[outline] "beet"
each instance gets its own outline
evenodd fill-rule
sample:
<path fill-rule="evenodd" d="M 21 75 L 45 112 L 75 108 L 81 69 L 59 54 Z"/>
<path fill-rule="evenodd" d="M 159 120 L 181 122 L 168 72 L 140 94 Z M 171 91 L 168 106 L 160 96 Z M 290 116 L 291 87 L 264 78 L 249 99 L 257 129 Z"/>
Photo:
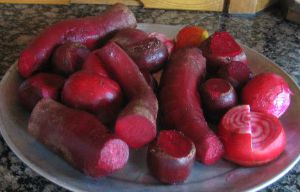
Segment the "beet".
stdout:
<path fill-rule="evenodd" d="M 277 117 L 283 115 L 288 108 L 290 104 L 290 97 L 292 93 L 287 83 L 284 78 L 274 73 L 266 72 L 256 76 L 245 85 L 242 91 L 242 102 L 245 104 L 249 104 L 252 111 L 262 112 L 271 114 Z"/>
<path fill-rule="evenodd" d="M 237 104 L 237 95 L 234 88 L 233 87 L 229 82 L 223 79 L 217 78 L 211 78 L 201 85 L 200 90 L 201 96 L 201 100 L 208 117 L 213 120 L 217 120 L 224 115 L 226 111 Z"/>
<path fill-rule="evenodd" d="M 79 71 L 70 76 L 66 82 L 63 88 L 62 95 L 62 100 L 65 105 L 78 109 L 85 110 L 89 112 L 94 113 L 101 121 L 103 123 L 107 124 L 113 121 L 116 117 L 120 109 L 122 103 L 123 95 L 121 89 L 118 84 L 114 81 L 106 77 L 100 75 L 96 73 L 88 71 Z"/>
<path fill-rule="evenodd" d="M 158 90 L 158 83 L 156 79 L 147 71 L 145 70 L 141 70 L 141 72 L 143 75 L 145 79 L 148 84 L 152 89 L 154 92 L 155 94 Z"/>
<path fill-rule="evenodd" d="M 65 80 L 62 76 L 54 74 L 46 73 L 39 73 L 35 75 L 30 77 L 21 83 L 21 84 L 18 89 L 18 97 L 20 102 L 26 109 L 30 110 L 34 109 L 33 108 L 40 99 L 45 98 L 50 98 L 55 100 L 59 100 L 60 92 L 64 84 Z"/>
<path fill-rule="evenodd" d="M 207 60 L 208 70 L 211 74 L 215 72 L 222 66 L 232 62 L 233 61 L 239 61 L 243 63 L 247 64 L 247 59 L 245 54 L 243 50 L 230 34 L 228 32 L 222 31 L 224 32 L 216 32 L 201 44 L 201 48 L 203 52 L 204 57 L 205 56 Z"/>
<path fill-rule="evenodd" d="M 198 82 L 204 78 L 206 69 L 206 64 L 205 59 L 202 55 L 201 51 L 197 48 L 186 48 L 177 50 L 171 57 L 163 72 L 160 84 L 159 102 L 162 117 L 162 121 L 165 125 L 165 127 L 173 128 L 183 132 L 188 137 L 193 141 L 196 147 L 196 159 L 205 164 L 212 164 L 219 160 L 223 153 L 223 147 L 220 140 L 208 126 L 207 122 L 204 117 L 203 111 L 201 107 L 201 102 L 197 88 Z"/>
<path fill-rule="evenodd" d="M 133 61 L 115 42 L 110 42 L 96 52 L 98 57 L 103 61 L 104 67 L 120 85 L 129 100 L 129 102 L 119 115 L 115 124 L 115 133 L 126 142 L 130 147 L 137 148 L 144 146 L 155 138 L 157 130 L 156 123 L 158 108 L 158 101 L 153 91 L 146 81 L 136 64 Z"/>
<path fill-rule="evenodd" d="M 169 57 L 172 53 L 174 49 L 175 45 L 174 40 L 167 37 L 162 33 L 154 32 L 151 33 L 147 36 L 152 37 L 154 37 L 161 41 L 166 47 L 168 51 L 168 52 Z"/>
<path fill-rule="evenodd" d="M 147 164 L 150 171 L 153 176 L 157 178 L 161 182 L 170 184 L 181 183 L 185 181 L 189 176 L 195 160 L 195 155 L 196 153 L 195 146 L 192 141 L 181 133 L 174 130 L 165 130 L 160 132 L 157 138 L 149 145 L 147 155 Z"/>
<path fill-rule="evenodd" d="M 129 153 L 129 149 L 126 143 L 114 135 L 109 133 L 105 126 L 94 116 L 86 112 L 72 109 L 50 99 L 42 99 L 34 108 L 29 120 L 28 129 L 29 133 L 35 137 L 39 141 L 55 152 L 59 154 L 68 162 L 73 166 L 88 175 L 94 177 L 99 177 L 108 175 L 124 167 L 128 161 Z"/>
<path fill-rule="evenodd" d="M 99 58 L 95 55 L 95 52 L 93 52 L 89 54 L 82 66 L 82 70 L 87 71 L 94 72 L 100 75 L 105 77 L 109 77 L 109 76 L 105 70 L 102 65 L 103 65 Z"/>
<path fill-rule="evenodd" d="M 90 52 L 85 46 L 79 43 L 76 43 L 68 42 L 61 45 L 57 48 L 56 48 L 52 57 L 52 64 L 54 71 L 60 74 L 67 75 L 69 75 L 81 69 L 83 63 Z"/>
<path fill-rule="evenodd" d="M 226 80 L 230 82 L 233 87 L 238 90 L 239 90 L 251 79 L 253 75 L 249 67 L 249 66 L 242 62 L 237 61 L 233 61 L 225 65 L 221 66 L 218 71 L 217 74 L 217 76 Z"/>
<path fill-rule="evenodd" d="M 148 39 L 148 34 L 145 32 L 139 29 L 133 28 L 126 28 L 118 31 L 111 40 L 112 41 L 113 41 L 126 50 L 127 47 L 133 44 L 137 43 L 146 39 L 147 37 Z"/>
<path fill-rule="evenodd" d="M 144 40 L 129 46 L 125 49 L 126 53 L 132 58 L 141 70 L 146 70 L 150 72 L 155 72 L 162 68 L 162 67 L 164 63 L 168 58 L 168 51 L 165 45 L 160 41 L 156 38 L 152 37 L 154 38 L 148 38 Z"/>

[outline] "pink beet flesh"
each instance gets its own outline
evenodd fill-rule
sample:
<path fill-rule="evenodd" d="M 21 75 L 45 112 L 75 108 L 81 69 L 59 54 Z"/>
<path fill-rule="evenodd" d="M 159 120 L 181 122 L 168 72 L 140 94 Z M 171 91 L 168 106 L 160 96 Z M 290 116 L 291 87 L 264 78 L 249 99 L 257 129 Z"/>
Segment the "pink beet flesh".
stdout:
<path fill-rule="evenodd" d="M 197 84 L 205 75 L 206 64 L 205 59 L 199 49 L 195 48 L 190 48 L 188 49 L 182 49 L 173 54 L 170 61 L 164 70 L 161 81 L 161 84 L 159 96 L 160 106 L 162 117 L 166 127 L 174 128 L 181 131 L 195 143 L 196 149 L 196 158 L 205 164 L 210 164 L 214 163 L 221 158 L 223 151 L 222 144 L 219 139 L 208 126 L 203 114 L 201 103 L 197 89 Z"/>
<path fill-rule="evenodd" d="M 114 81 L 106 77 L 104 77 L 96 73 L 88 71 L 79 71 L 70 76 L 66 82 L 63 89 L 62 94 L 62 99 L 63 103 L 69 106 L 74 108 L 88 111 L 94 113 L 102 122 L 106 124 L 112 122 L 116 117 L 120 109 L 122 103 L 123 95 L 121 89 L 118 84 Z"/>
<path fill-rule="evenodd" d="M 86 112 L 72 109 L 50 99 L 42 99 L 33 110 L 29 120 L 28 131 L 38 140 L 54 151 L 62 155 L 62 157 L 72 165 L 88 175 L 94 177 L 99 177 L 108 175 L 124 167 L 128 161 L 129 153 L 129 149 L 126 143 L 117 137 L 109 133 L 105 126 L 94 116 Z"/>
<path fill-rule="evenodd" d="M 120 85 L 129 99 L 129 103 L 127 105 L 122 111 L 118 117 L 115 124 L 115 131 L 130 147 L 137 148 L 141 147 L 153 140 L 156 135 L 156 122 L 158 107 L 158 100 L 137 66 L 131 59 L 118 45 L 113 42 L 109 42 L 102 48 L 97 51 L 97 55 L 103 62 L 105 68 Z"/>
<path fill-rule="evenodd" d="M 181 133 L 174 130 L 165 130 L 160 132 L 158 138 L 150 144 L 148 148 L 147 159 L 147 164 L 150 171 L 152 175 L 162 182 L 165 183 L 171 184 L 184 182 L 190 174 L 193 165 L 195 160 L 195 155 L 196 153 L 195 146 L 192 141 Z"/>
<path fill-rule="evenodd" d="M 284 78 L 274 73 L 263 73 L 256 76 L 246 84 L 242 91 L 242 103 L 249 104 L 252 111 L 263 112 L 271 114 L 277 117 L 279 117 L 285 113 L 290 104 L 290 99 L 291 91 L 287 83 Z"/>
<path fill-rule="evenodd" d="M 59 22 L 51 26 L 46 29 L 29 44 L 21 54 L 19 59 L 18 66 L 19 73 L 24 77 L 29 77 L 33 73 L 43 67 L 43 65 L 47 62 L 53 51 L 56 46 L 63 43 L 68 41 L 81 43 L 90 49 L 94 48 L 98 45 L 99 41 L 104 39 L 111 33 L 119 29 L 131 27 L 136 27 L 136 20 L 133 13 L 131 12 L 129 8 L 122 4 L 118 3 L 107 10 L 98 16 L 94 16 L 83 18 L 70 19 Z"/>
<path fill-rule="evenodd" d="M 32 76 L 23 82 L 22 83 L 18 89 L 18 94 L 19 100 L 23 106 L 27 108 L 28 110 L 32 110 L 33 108 L 40 99 L 45 98 L 50 98 L 55 100 L 59 99 L 60 91 L 64 85 L 65 79 L 59 75 L 47 73 L 40 73 L 33 76 Z"/>

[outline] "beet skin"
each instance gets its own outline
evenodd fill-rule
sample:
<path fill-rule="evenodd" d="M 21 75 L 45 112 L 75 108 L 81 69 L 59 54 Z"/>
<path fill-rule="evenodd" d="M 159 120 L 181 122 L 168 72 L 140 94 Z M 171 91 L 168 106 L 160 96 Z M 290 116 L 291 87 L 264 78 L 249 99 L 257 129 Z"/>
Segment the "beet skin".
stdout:
<path fill-rule="evenodd" d="M 99 177 L 108 175 L 124 167 L 128 161 L 129 153 L 129 149 L 126 143 L 114 135 L 109 133 L 105 126 L 94 116 L 86 112 L 72 109 L 50 99 L 42 99 L 34 108 L 29 120 L 28 131 L 39 141 L 55 152 L 60 154 L 67 161 L 73 166 L 88 175 L 94 177 Z"/>
<path fill-rule="evenodd" d="M 97 51 L 97 55 L 103 63 L 105 68 L 120 85 L 129 100 L 129 102 L 121 112 L 116 121 L 115 126 L 115 133 L 126 142 L 130 147 L 137 148 L 141 147 L 153 140 L 155 138 L 157 129 L 156 123 L 158 108 L 158 101 L 153 91 L 146 81 L 136 64 L 133 61 L 126 53 L 123 49 L 113 42 L 109 42 L 103 47 Z"/>
<path fill-rule="evenodd" d="M 171 57 L 170 61 L 164 70 L 162 77 L 160 86 L 159 101 L 163 121 L 166 127 L 174 128 L 182 132 L 193 141 L 196 147 L 196 159 L 205 164 L 212 164 L 219 160 L 223 154 L 223 146 L 219 139 L 209 127 L 205 119 L 202 111 L 200 98 L 197 89 L 199 81 L 205 77 L 206 62 L 201 52 L 198 48 L 178 49 Z"/>

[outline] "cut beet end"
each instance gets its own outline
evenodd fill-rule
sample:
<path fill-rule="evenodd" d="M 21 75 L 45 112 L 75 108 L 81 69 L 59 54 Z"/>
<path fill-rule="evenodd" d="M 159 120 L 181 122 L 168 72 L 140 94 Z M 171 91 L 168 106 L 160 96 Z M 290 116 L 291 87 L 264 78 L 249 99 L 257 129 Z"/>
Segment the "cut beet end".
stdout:
<path fill-rule="evenodd" d="M 181 183 L 185 181 L 189 175 L 192 167 L 195 160 L 195 156 L 196 152 L 195 146 L 191 140 L 179 132 L 174 130 L 165 130 L 160 132 L 159 137 L 150 144 L 148 148 L 147 161 L 148 167 L 153 176 L 159 180 L 164 183 L 172 184 L 177 183 Z"/>
<path fill-rule="evenodd" d="M 140 148 L 154 139 L 156 135 L 156 128 L 153 124 L 153 123 L 143 116 L 135 115 L 129 115 L 127 116 L 118 118 L 116 122 L 115 129 L 116 134 L 127 143 L 130 147 L 135 148 Z"/>
<path fill-rule="evenodd" d="M 210 48 L 211 50 L 213 55 L 222 56 L 227 56 L 232 57 L 237 55 L 241 53 L 242 51 L 241 47 L 238 44 L 234 39 L 229 33 L 224 31 L 225 32 L 216 32 L 214 33 L 212 39 L 211 37 Z"/>

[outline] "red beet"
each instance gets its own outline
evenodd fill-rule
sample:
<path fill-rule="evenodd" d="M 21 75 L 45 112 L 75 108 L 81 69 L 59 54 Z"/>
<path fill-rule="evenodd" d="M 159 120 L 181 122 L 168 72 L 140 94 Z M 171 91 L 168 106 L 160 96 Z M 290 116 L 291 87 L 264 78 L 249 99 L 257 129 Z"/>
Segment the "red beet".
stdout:
<path fill-rule="evenodd" d="M 95 48 L 101 40 L 105 39 L 108 35 L 115 31 L 123 28 L 134 27 L 136 26 L 136 20 L 133 13 L 131 12 L 129 8 L 122 4 L 118 3 L 107 10 L 98 16 L 94 16 L 83 18 L 70 19 L 62 21 L 50 26 L 46 29 L 29 44 L 21 54 L 19 59 L 18 68 L 19 72 L 23 77 L 27 77 L 36 71 L 43 67 L 43 65 L 47 62 L 53 51 L 55 47 L 67 41 L 82 43 L 84 45 L 88 48 L 91 49 Z"/>
<path fill-rule="evenodd" d="M 164 63 L 168 58 L 168 51 L 165 45 L 160 41 L 156 38 L 152 37 L 154 38 L 148 38 L 144 40 L 129 46 L 125 49 L 126 53 L 132 58 L 141 70 L 146 70 L 150 72 L 155 72 L 162 68 L 162 67 Z"/>
<path fill-rule="evenodd" d="M 103 62 L 105 66 L 105 68 L 120 85 L 129 99 L 129 102 L 118 117 L 115 124 L 115 131 L 130 147 L 137 148 L 141 147 L 153 140 L 156 135 L 156 122 L 158 107 L 158 100 L 137 66 L 132 60 L 118 45 L 113 42 L 109 42 L 102 48 L 97 51 L 97 54 Z"/>
<path fill-rule="evenodd" d="M 242 102 L 250 105 L 251 111 L 254 111 L 268 113 L 279 117 L 285 113 L 290 104 L 290 99 L 291 91 L 287 83 L 284 78 L 274 73 L 266 72 L 268 73 L 263 73 L 256 76 L 246 84 L 242 91 Z"/>
<path fill-rule="evenodd" d="M 122 29 L 117 32 L 111 40 L 112 41 L 113 41 L 123 48 L 125 49 L 129 46 L 133 44 L 137 43 L 144 40 L 148 37 L 148 34 L 145 32 L 139 29 L 131 28 L 125 28 L 127 29 Z"/>
<path fill-rule="evenodd" d="M 185 49 L 179 49 L 176 53 L 171 56 L 171 60 L 165 68 L 161 80 L 159 97 L 160 107 L 163 121 L 166 127 L 174 128 L 181 131 L 195 143 L 196 149 L 196 158 L 205 164 L 211 164 L 220 159 L 223 153 L 223 146 L 219 139 L 208 126 L 203 114 L 201 103 L 197 89 L 198 82 L 205 76 L 206 64 L 205 59 L 202 55 L 201 51 L 197 48 L 187 48 Z"/>
<path fill-rule="evenodd" d="M 81 69 L 83 63 L 90 52 L 85 46 L 79 43 L 76 43 L 68 42 L 61 45 L 57 48 L 56 48 L 52 57 L 52 65 L 55 71 L 61 74 L 68 75 L 73 73 Z"/>
<path fill-rule="evenodd" d="M 29 120 L 28 131 L 39 141 L 57 153 L 61 154 L 63 158 L 76 168 L 88 175 L 94 177 L 99 177 L 108 175 L 124 167 L 128 161 L 129 153 L 129 149 L 126 143 L 114 135 L 110 134 L 104 125 L 94 116 L 86 112 L 72 109 L 50 99 L 42 99 L 34 108 Z"/>
<path fill-rule="evenodd" d="M 145 70 L 141 70 L 141 72 L 143 75 L 145 79 L 148 84 L 156 94 L 157 91 L 158 89 L 158 83 L 156 79 L 147 71 Z"/>
<path fill-rule="evenodd" d="M 122 102 L 123 97 L 121 89 L 118 84 L 114 81 L 106 77 L 100 76 L 99 74 L 87 71 L 79 71 L 70 76 L 66 82 L 63 88 L 62 95 L 62 99 L 63 103 L 71 107 L 78 109 L 85 110 L 92 113 L 96 114 L 99 119 L 105 124 L 109 123 L 114 120 L 118 113 L 120 109 Z"/>
<path fill-rule="evenodd" d="M 213 120 L 217 120 L 224 115 L 226 111 L 237 104 L 237 95 L 234 88 L 233 87 L 229 82 L 223 79 L 217 78 L 211 78 L 201 85 L 200 91 L 201 95 L 201 100 L 203 104 L 203 106 L 209 117 Z"/>
<path fill-rule="evenodd" d="M 175 45 L 174 40 L 170 39 L 163 34 L 164 33 L 153 32 L 149 34 L 149 37 L 154 37 L 161 41 L 166 47 L 168 51 L 168 52 L 169 57 L 172 53 L 174 49 Z"/>
<path fill-rule="evenodd" d="M 233 38 L 229 33 L 224 31 L 225 32 L 216 32 L 201 44 L 201 48 L 203 52 L 203 55 L 207 58 L 208 70 L 210 72 L 216 72 L 220 66 L 227 65 L 227 64 L 232 62 L 233 61 L 239 61 L 243 63 L 247 64 L 247 59 L 245 54 L 243 50 L 239 45 Z"/>
<path fill-rule="evenodd" d="M 29 110 L 32 110 L 33 108 L 40 99 L 45 98 L 50 98 L 55 100 L 59 99 L 60 91 L 64 84 L 65 80 L 64 78 L 58 75 L 54 74 L 42 73 L 40 73 L 33 76 L 32 76 L 23 82 L 22 83 L 18 89 L 18 94 L 19 100 L 23 106 Z"/>
<path fill-rule="evenodd" d="M 237 61 L 233 61 L 225 65 L 221 66 L 218 71 L 217 73 L 218 77 L 222 78 L 230 82 L 233 87 L 237 89 L 241 89 L 252 77 L 253 76 L 251 71 L 248 65 L 245 65 L 245 63 Z"/>
<path fill-rule="evenodd" d="M 191 140 L 179 132 L 172 130 L 167 130 L 159 132 L 159 137 L 150 144 L 148 148 L 147 161 L 148 167 L 152 175 L 162 182 L 170 184 L 181 183 L 187 179 L 190 174 L 193 165 L 195 160 L 195 155 L 196 153 L 195 146 Z"/>
<path fill-rule="evenodd" d="M 90 53 L 85 61 L 82 66 L 82 70 L 93 72 L 94 72 L 100 75 L 105 77 L 109 77 L 109 76 L 103 66 L 102 62 L 95 54 L 95 52 L 91 52 L 93 53 Z"/>
<path fill-rule="evenodd" d="M 218 131 L 225 148 L 225 153 L 224 157 L 229 160 L 243 166 L 256 166 L 265 164 L 275 159 L 283 152 L 286 145 L 286 139 L 283 127 L 278 119 L 274 116 L 269 114 L 257 112 L 250 112 L 250 108 L 249 105 L 242 105 L 230 109 L 224 116 L 218 127 Z"/>

